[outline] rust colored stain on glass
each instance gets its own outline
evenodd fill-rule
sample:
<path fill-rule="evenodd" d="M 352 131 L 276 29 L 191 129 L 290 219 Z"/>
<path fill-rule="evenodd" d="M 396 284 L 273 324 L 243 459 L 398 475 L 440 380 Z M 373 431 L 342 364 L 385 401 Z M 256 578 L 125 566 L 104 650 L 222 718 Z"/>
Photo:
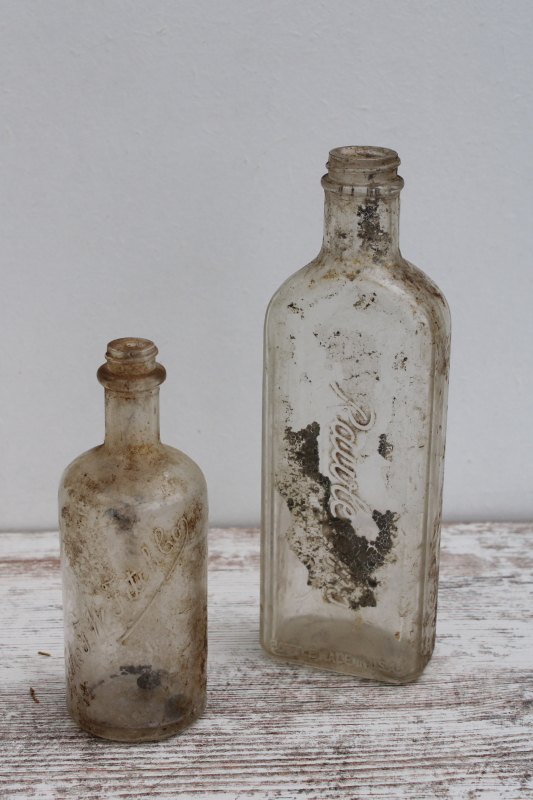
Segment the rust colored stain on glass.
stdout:
<path fill-rule="evenodd" d="M 111 341 L 97 379 L 105 386 L 106 431 L 104 444 L 87 451 L 69 465 L 61 478 L 59 504 L 68 711 L 83 729 L 103 738 L 127 741 L 157 740 L 175 734 L 193 722 L 203 711 L 206 696 L 207 612 L 206 607 L 207 495 L 204 477 L 195 463 L 180 451 L 161 443 L 159 433 L 159 387 L 167 373 L 156 361 L 157 347 L 147 339 L 128 338 Z"/>

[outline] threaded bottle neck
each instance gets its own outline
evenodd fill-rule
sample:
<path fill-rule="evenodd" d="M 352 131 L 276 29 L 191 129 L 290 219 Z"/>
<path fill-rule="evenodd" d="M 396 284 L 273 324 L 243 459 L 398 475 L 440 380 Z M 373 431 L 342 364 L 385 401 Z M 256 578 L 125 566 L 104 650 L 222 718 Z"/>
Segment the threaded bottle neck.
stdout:
<path fill-rule="evenodd" d="M 387 148 L 360 146 L 345 146 L 331 150 L 327 164 L 328 172 L 322 179 L 322 184 L 325 190 L 344 195 L 354 195 L 370 189 L 380 189 L 382 194 L 397 194 L 404 185 L 403 179 L 396 173 L 401 161 L 396 152 Z"/>
<path fill-rule="evenodd" d="M 385 148 L 353 146 L 336 148 L 329 152 L 328 172 L 322 179 L 322 185 L 325 190 L 325 218 L 323 251 L 342 261 L 370 261 L 374 263 L 389 263 L 398 259 L 399 253 L 398 233 L 399 217 L 399 194 L 404 182 L 397 172 L 400 161 L 396 152 Z"/>

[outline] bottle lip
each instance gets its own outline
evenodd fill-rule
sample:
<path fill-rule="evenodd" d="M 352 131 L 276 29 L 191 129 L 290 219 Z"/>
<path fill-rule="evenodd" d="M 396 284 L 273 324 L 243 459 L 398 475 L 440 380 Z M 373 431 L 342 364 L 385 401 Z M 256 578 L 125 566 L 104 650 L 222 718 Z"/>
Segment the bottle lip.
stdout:
<path fill-rule="evenodd" d="M 97 372 L 97 379 L 103 385 L 105 389 L 115 392 L 133 394 L 144 392 L 151 391 L 165 381 L 166 377 L 166 370 L 161 364 L 156 363 L 154 368 L 149 373 L 128 375 L 124 374 L 118 374 L 110 370 L 107 364 L 102 365 Z"/>
<path fill-rule="evenodd" d="M 368 171 L 377 172 L 390 169 L 399 166 L 401 162 L 397 152 L 388 148 L 372 146 L 361 146 L 356 145 L 333 148 L 329 153 L 329 160 L 327 164 L 328 169 L 339 167 L 353 171 Z"/>
<path fill-rule="evenodd" d="M 106 363 L 101 366 L 97 373 L 98 380 L 107 389 L 119 392 L 129 392 L 150 391 L 163 382 L 166 377 L 166 372 L 163 366 L 156 362 L 157 348 L 151 340 L 138 337 L 125 337 L 109 342 L 106 353 Z"/>
<path fill-rule="evenodd" d="M 328 172 L 322 179 L 322 185 L 327 189 L 341 193 L 353 194 L 354 192 L 345 192 L 345 188 L 360 187 L 381 187 L 387 192 L 397 193 L 403 186 L 403 179 L 397 175 L 397 169 L 401 162 L 396 151 L 382 147 L 353 145 L 334 148 L 330 151 L 328 161 L 326 165 Z"/>

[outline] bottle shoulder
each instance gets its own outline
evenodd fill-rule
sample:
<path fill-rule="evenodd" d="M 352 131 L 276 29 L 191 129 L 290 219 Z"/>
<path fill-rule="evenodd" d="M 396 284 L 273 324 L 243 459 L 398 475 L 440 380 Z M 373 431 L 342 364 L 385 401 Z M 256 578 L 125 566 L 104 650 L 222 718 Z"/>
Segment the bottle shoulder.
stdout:
<path fill-rule="evenodd" d="M 369 259 L 337 259 L 321 252 L 318 257 L 288 278 L 273 295 L 267 310 L 265 324 L 268 331 L 269 324 L 297 315 L 305 319 L 305 307 L 315 307 L 319 305 L 340 307 L 344 305 L 360 312 L 367 304 L 354 302 L 354 295 L 371 297 L 377 289 L 382 302 L 388 297 L 388 304 L 391 308 L 409 306 L 425 318 L 434 336 L 449 337 L 451 325 L 450 311 L 444 295 L 435 283 L 420 269 L 401 257 L 390 263 L 374 263 Z"/>
<path fill-rule="evenodd" d="M 446 335 L 450 336 L 451 324 L 451 316 L 449 306 L 443 293 L 434 281 L 422 270 L 403 258 L 392 270 L 392 277 L 395 282 L 395 286 L 399 287 L 426 315 L 430 324 L 434 325 Z"/>
<path fill-rule="evenodd" d="M 131 503 L 162 502 L 166 504 L 181 501 L 186 497 L 206 493 L 206 483 L 202 472 L 195 462 L 184 453 L 168 445 L 161 444 L 150 448 L 133 448 L 122 451 L 108 449 L 102 444 L 83 453 L 71 462 L 64 471 L 60 481 L 59 495 L 89 504 L 107 503 L 110 497 L 130 498 Z"/>

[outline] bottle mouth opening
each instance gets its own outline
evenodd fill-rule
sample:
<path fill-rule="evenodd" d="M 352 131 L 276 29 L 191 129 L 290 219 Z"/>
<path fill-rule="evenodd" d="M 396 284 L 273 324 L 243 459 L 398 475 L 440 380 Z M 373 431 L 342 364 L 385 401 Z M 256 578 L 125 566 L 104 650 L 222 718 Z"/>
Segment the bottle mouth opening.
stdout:
<path fill-rule="evenodd" d="M 401 162 L 396 151 L 384 147 L 364 146 L 345 146 L 331 149 L 327 164 L 328 174 L 324 176 L 323 183 L 325 188 L 335 187 L 336 192 L 341 187 L 390 185 L 399 190 L 403 185 L 403 181 L 397 174 L 397 169 Z"/>
<path fill-rule="evenodd" d="M 379 170 L 388 169 L 399 166 L 400 162 L 397 152 L 387 148 L 367 146 L 346 146 L 332 149 L 329 154 L 329 161 L 327 166 L 340 166 L 341 164 L 346 168 L 350 168 L 358 171 L 368 169 Z"/>

